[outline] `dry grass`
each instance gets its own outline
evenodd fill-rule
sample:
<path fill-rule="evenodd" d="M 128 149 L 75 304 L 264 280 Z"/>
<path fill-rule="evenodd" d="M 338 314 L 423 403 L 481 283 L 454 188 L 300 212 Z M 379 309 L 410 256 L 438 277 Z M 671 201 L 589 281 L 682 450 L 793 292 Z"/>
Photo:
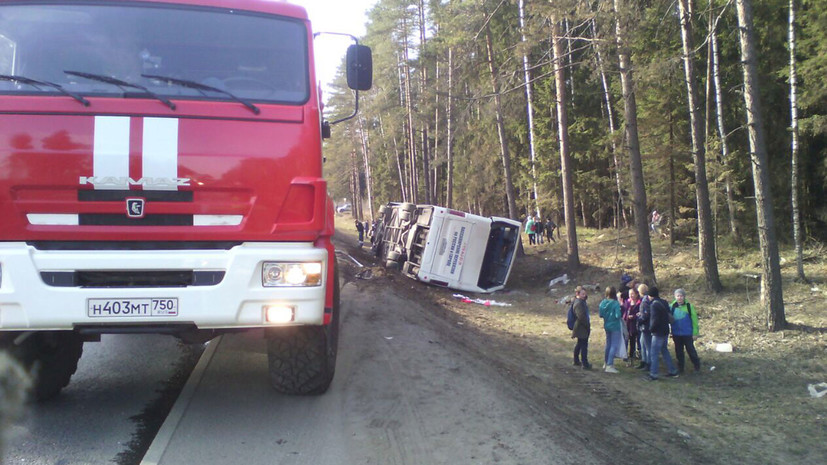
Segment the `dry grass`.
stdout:
<path fill-rule="evenodd" d="M 740 463 L 827 463 L 827 445 L 824 434 L 827 417 L 827 397 L 811 398 L 807 385 L 827 381 L 827 286 L 824 276 L 827 271 L 819 246 L 809 248 L 804 271 L 814 284 L 794 282 L 795 262 L 792 250 L 782 250 L 782 268 L 787 329 L 773 333 L 766 331 L 767 316 L 758 301 L 758 282 L 743 274 L 760 274 L 758 252 L 738 249 L 720 250 L 719 271 L 726 290 L 717 295 L 706 292 L 703 271 L 695 244 L 670 249 L 667 241 L 655 240 L 653 244 L 656 275 L 664 297 L 677 287 L 686 289 L 689 301 L 699 310 L 701 336 L 696 343 L 704 367 L 700 375 L 688 374 L 675 382 L 645 383 L 632 368 L 621 367 L 622 375 L 606 380 L 620 391 L 643 392 L 647 402 L 660 406 L 661 417 L 721 452 L 721 457 L 739 457 Z M 564 272 L 566 252 L 564 243 L 527 247 L 527 255 L 517 265 L 509 285 L 515 291 L 507 298 L 521 307 L 501 315 L 503 326 L 510 331 L 565 339 L 569 335 L 564 323 L 565 306 L 556 303 L 559 299 L 572 293 L 575 284 L 594 284 L 600 291 L 591 292 L 590 307 L 595 311 L 605 286 L 618 284 L 621 270 L 635 270 L 637 258 L 633 236 L 624 233 L 618 242 L 616 233 L 577 229 L 582 267 L 568 286 L 557 286 L 548 293 L 545 286 L 549 280 Z M 605 339 L 594 319 L 591 343 L 599 361 Z M 715 345 L 725 342 L 733 344 L 734 353 L 718 353 Z M 567 360 L 569 347 L 565 347 L 554 354 Z"/>

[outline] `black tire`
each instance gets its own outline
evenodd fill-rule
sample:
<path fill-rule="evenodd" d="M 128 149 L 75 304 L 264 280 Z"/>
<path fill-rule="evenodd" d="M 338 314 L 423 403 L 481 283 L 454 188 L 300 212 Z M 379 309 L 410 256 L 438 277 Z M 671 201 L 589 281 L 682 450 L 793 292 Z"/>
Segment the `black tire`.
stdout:
<path fill-rule="evenodd" d="M 410 203 L 401 203 L 399 209 L 402 211 L 406 211 L 412 213 L 416 210 L 416 204 Z"/>
<path fill-rule="evenodd" d="M 387 258 L 385 258 L 389 261 L 398 261 L 401 256 L 401 255 L 398 251 L 392 250 L 387 253 Z"/>
<path fill-rule="evenodd" d="M 271 384 L 277 392 L 290 395 L 321 395 L 327 391 L 334 377 L 338 343 L 340 313 L 338 267 L 334 270 L 332 323 L 322 326 L 301 326 L 269 329 L 266 333 L 268 354 L 269 376 Z"/>
<path fill-rule="evenodd" d="M 17 345 L 13 342 L 20 333 L 5 333 L 0 338 L 0 346 L 8 351 L 32 376 L 32 393 L 34 400 L 43 401 L 56 397 L 63 388 L 67 386 L 72 375 L 76 372 L 78 363 L 82 354 L 83 340 L 76 334 L 69 331 L 36 332 Z"/>
<path fill-rule="evenodd" d="M 391 260 L 387 260 L 385 264 L 386 268 L 396 270 L 400 269 L 400 263 L 397 261 Z"/>

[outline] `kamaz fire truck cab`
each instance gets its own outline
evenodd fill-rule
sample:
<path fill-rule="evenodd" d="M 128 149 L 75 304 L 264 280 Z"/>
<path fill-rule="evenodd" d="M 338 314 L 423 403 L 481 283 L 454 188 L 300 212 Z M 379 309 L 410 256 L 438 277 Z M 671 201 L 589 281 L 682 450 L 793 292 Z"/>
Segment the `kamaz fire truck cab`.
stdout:
<path fill-rule="evenodd" d="M 168 333 L 189 341 L 203 341 L 224 332 L 264 327 L 267 340 L 271 383 L 279 392 L 295 394 L 323 393 L 333 379 L 338 335 L 338 283 L 333 245 L 333 207 L 322 174 L 322 137 L 330 131 L 323 119 L 313 63 L 313 33 L 303 7 L 268 0 L 0 1 L 0 277 L 0 344 L 35 372 L 35 396 L 42 399 L 56 395 L 74 373 L 84 343 L 107 333 Z M 357 91 L 371 87 L 370 50 L 357 44 L 348 49 L 348 84 Z"/>

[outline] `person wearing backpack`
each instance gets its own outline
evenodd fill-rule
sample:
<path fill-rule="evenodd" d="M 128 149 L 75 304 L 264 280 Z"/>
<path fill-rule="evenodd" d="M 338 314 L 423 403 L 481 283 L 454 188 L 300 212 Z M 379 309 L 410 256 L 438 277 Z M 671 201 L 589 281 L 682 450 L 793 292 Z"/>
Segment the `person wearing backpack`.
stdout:
<path fill-rule="evenodd" d="M 607 287 L 605 291 L 605 298 L 600 302 L 599 309 L 599 315 L 604 321 L 604 327 L 606 334 L 606 345 L 604 357 L 604 371 L 608 373 L 620 373 L 614 366 L 614 360 L 622 343 L 621 320 L 621 307 L 617 299 L 617 290 L 613 287 Z"/>
<path fill-rule="evenodd" d="M 674 291 L 675 300 L 671 305 L 671 310 L 674 320 L 672 324 L 672 336 L 674 343 L 678 369 L 680 373 L 684 373 L 685 361 L 684 350 L 687 352 L 696 372 L 700 372 L 700 360 L 694 345 L 694 340 L 699 334 L 699 330 L 697 310 L 686 299 L 686 292 L 682 289 L 678 289 Z"/>
<path fill-rule="evenodd" d="M 650 363 L 648 380 L 657 380 L 659 376 L 659 360 L 662 355 L 667 367 L 668 372 L 667 376 L 673 378 L 678 376 L 678 372 L 674 365 L 670 354 L 668 350 L 668 340 L 670 332 L 670 311 L 669 304 L 659 297 L 659 292 L 658 288 L 653 286 L 649 290 L 650 331 L 652 335 L 652 339 L 650 351 Z"/>
<path fill-rule="evenodd" d="M 584 369 L 591 369 L 592 365 L 588 361 L 588 341 L 590 333 L 590 323 L 589 310 L 586 302 L 587 298 L 587 291 L 581 286 L 577 286 L 575 293 L 575 298 L 572 307 L 575 317 L 571 338 L 578 339 L 573 352 L 574 359 L 573 366 L 580 366 Z"/>

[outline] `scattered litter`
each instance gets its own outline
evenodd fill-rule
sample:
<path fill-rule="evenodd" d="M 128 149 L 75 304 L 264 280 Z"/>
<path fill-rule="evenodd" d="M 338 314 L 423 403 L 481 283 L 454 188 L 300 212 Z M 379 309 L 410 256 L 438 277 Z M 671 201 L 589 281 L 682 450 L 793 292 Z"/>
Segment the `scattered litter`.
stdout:
<path fill-rule="evenodd" d="M 712 366 L 708 369 L 711 371 L 715 371 L 716 367 L 714 366 Z"/>
<path fill-rule="evenodd" d="M 372 270 L 373 269 L 367 268 L 362 271 L 356 274 L 355 276 L 357 279 L 370 280 L 372 277 Z"/>
<path fill-rule="evenodd" d="M 565 274 L 561 276 L 553 279 L 549 282 L 548 287 L 550 288 L 559 283 L 566 284 L 570 281 L 567 274 Z"/>
<path fill-rule="evenodd" d="M 720 344 L 716 344 L 715 350 L 718 352 L 729 353 L 733 352 L 733 348 L 732 344 L 728 343 L 718 343 Z"/>
<path fill-rule="evenodd" d="M 472 299 L 468 297 L 461 294 L 453 294 L 453 298 L 460 299 L 464 303 L 474 303 L 486 306 L 496 306 L 509 307 L 513 305 L 509 303 L 498 302 L 494 300 L 484 299 Z"/>
<path fill-rule="evenodd" d="M 812 398 L 819 398 L 824 397 L 827 393 L 827 382 L 823 382 L 816 384 L 809 384 L 808 387 L 809 392 Z"/>
<path fill-rule="evenodd" d="M 811 292 L 819 292 L 820 290 L 818 286 L 814 286 L 811 288 Z"/>
<path fill-rule="evenodd" d="M 691 439 L 691 435 L 689 433 L 679 429 L 678 431 L 677 429 L 677 434 L 682 437 L 686 439 Z"/>
<path fill-rule="evenodd" d="M 392 335 L 391 337 L 383 337 L 387 340 L 391 340 L 393 339 Z"/>
<path fill-rule="evenodd" d="M 560 305 L 566 304 L 572 301 L 573 297 L 574 296 L 564 296 L 558 300 L 558 304 L 562 304 Z"/>

